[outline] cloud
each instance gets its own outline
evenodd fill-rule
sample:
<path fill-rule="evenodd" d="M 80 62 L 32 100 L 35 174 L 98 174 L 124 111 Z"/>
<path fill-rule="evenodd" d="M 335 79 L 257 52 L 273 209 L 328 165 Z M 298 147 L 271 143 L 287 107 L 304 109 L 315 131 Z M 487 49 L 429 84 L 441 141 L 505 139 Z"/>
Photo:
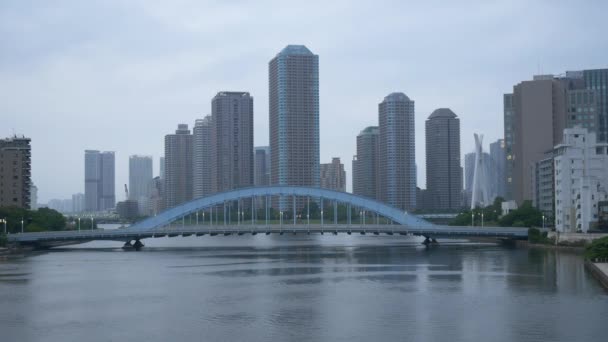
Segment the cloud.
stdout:
<path fill-rule="evenodd" d="M 34 178 L 43 201 L 83 191 L 83 149 L 116 150 L 117 194 L 120 199 L 122 184 L 128 180 L 128 155 L 147 154 L 155 156 L 155 173 L 159 156 L 163 154 L 163 137 L 181 123 L 192 123 L 210 112 L 210 100 L 219 90 L 248 90 L 254 97 L 255 145 L 268 144 L 268 61 L 287 44 L 304 44 L 320 56 L 321 162 L 329 162 L 331 157 L 341 157 L 350 176 L 356 136 L 363 127 L 377 124 L 377 106 L 388 93 L 401 90 L 416 102 L 416 143 L 419 185 L 425 188 L 424 120 L 435 108 L 451 107 L 461 118 L 462 155 L 473 149 L 472 132 L 485 132 L 487 143 L 502 137 L 502 94 L 511 90 L 513 85 L 540 71 L 557 74 L 569 70 L 604 67 L 608 43 L 604 36 L 608 25 L 602 17 L 608 6 L 601 2 L 574 3 L 513 1 L 509 2 L 467 1 L 462 2 L 344 1 L 310 1 L 295 3 L 272 1 L 247 2 L 233 1 L 143 1 L 49 2 L 4 1 L 0 8 L 0 93 L 4 95 L 0 105 L 0 137 L 19 132 L 32 137 Z"/>

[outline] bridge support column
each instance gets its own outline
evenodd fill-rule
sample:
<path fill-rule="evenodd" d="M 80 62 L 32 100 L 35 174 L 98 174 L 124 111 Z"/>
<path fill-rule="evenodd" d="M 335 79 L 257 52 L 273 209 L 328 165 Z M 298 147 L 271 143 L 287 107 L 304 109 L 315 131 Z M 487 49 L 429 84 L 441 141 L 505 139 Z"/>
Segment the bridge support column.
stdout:
<path fill-rule="evenodd" d="M 425 240 L 421 243 L 427 246 L 430 245 L 437 245 L 439 244 L 435 238 L 431 238 L 427 236 L 425 236 Z"/>
<path fill-rule="evenodd" d="M 334 225 L 337 225 L 337 201 L 334 200 Z"/>
<path fill-rule="evenodd" d="M 268 204 L 269 200 L 268 196 L 265 196 L 265 223 L 267 227 L 268 225 L 268 221 L 269 211 Z"/>
<path fill-rule="evenodd" d="M 308 196 L 307 199 L 307 225 L 311 224 L 310 223 L 310 196 Z"/>
<path fill-rule="evenodd" d="M 321 226 L 323 226 L 324 222 L 324 204 L 323 197 L 320 197 L 320 212 Z"/>
<path fill-rule="evenodd" d="M 347 224 L 350 225 L 351 223 L 351 217 L 352 209 L 350 204 L 348 204 L 347 207 Z"/>
<path fill-rule="evenodd" d="M 254 225 L 255 223 L 256 210 L 255 209 L 255 196 L 252 196 L 251 199 L 251 224 Z"/>
<path fill-rule="evenodd" d="M 134 247 L 136 251 L 139 251 L 143 246 L 144 248 L 144 245 L 138 238 L 133 245 L 133 247 Z"/>

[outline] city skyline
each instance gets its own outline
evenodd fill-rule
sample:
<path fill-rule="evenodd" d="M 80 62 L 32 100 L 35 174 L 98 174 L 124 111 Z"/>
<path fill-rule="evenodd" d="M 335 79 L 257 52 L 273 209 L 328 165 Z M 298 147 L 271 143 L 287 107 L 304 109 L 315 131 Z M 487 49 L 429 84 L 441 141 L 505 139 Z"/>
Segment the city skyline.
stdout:
<path fill-rule="evenodd" d="M 199 4 L 166 10 L 161 5 L 147 4 L 144 11 L 114 4 L 86 11 L 75 5 L 52 11 L 54 6 L 42 4 L 31 14 L 29 6 L 16 4 L 0 9 L 4 22 L 2 29 L 7 39 L 7 53 L 0 67 L 7 101 L 0 104 L 3 125 L 0 135 L 24 134 L 32 139 L 32 179 L 39 189 L 39 202 L 43 203 L 52 198 L 64 198 L 83 191 L 84 176 L 81 171 L 81 154 L 87 148 L 116 151 L 116 200 L 122 199 L 122 184 L 128 183 L 128 156 L 134 154 L 152 155 L 156 161 L 163 153 L 163 136 L 180 122 L 192 124 L 209 111 L 209 100 L 221 89 L 243 89 L 255 97 L 254 146 L 268 145 L 268 107 L 267 62 L 278 50 L 289 44 L 304 44 L 320 56 L 320 160 L 338 156 L 345 161 L 356 154 L 354 140 L 362 128 L 375 124 L 377 101 L 390 92 L 404 92 L 416 101 L 417 185 L 425 187 L 424 117 L 436 107 L 450 107 L 460 115 L 462 134 L 462 153 L 473 150 L 472 134 L 476 127 L 489 127 L 484 133 L 487 142 L 502 138 L 502 97 L 515 83 L 532 79 L 533 74 L 562 73 L 568 70 L 604 68 L 607 43 L 600 39 L 607 26 L 596 18 L 607 6 L 599 3 L 595 11 L 578 12 L 570 5 L 545 6 L 522 2 L 498 5 L 473 3 L 431 10 L 426 5 L 396 4 L 394 14 L 380 18 L 369 14 L 377 4 L 360 4 L 345 11 L 340 3 L 302 7 L 301 16 L 315 18 L 320 6 L 327 13 L 343 13 L 340 23 L 321 16 L 310 31 L 300 29 L 279 16 L 267 14 L 268 9 L 245 8 L 238 12 L 243 21 L 208 33 L 214 18 L 232 10 L 227 4 L 211 7 Z M 104 20 L 94 22 L 83 32 L 69 32 L 68 27 L 86 18 L 88 12 L 95 12 L 102 18 L 111 16 L 118 24 L 110 28 L 100 25 Z M 244 24 L 252 27 L 249 36 L 229 46 L 216 36 L 244 29 Z M 567 27 L 543 26 L 539 14 L 577 24 Z M 376 24 L 361 28 L 361 34 L 329 28 L 344 25 L 350 27 L 365 21 Z M 384 38 L 396 34 L 410 37 L 407 46 L 393 48 L 392 40 Z M 426 24 L 430 15 L 447 19 L 430 33 Z M 351 164 L 346 162 L 347 190 L 351 190 Z M 36 24 L 28 32 L 18 24 L 25 19 Z M 63 150 L 61 168 L 51 156 L 58 150 Z M 260 14 L 255 21 L 267 21 L 262 25 L 251 25 L 250 13 Z M 439 58 L 441 52 L 452 48 L 451 59 Z M 511 23 L 515 15 L 521 25 L 516 29 L 505 23 Z M 276 12 L 287 13 L 289 8 L 276 5 Z M 470 37 L 471 30 L 491 33 Z M 279 33 L 273 28 L 284 23 L 286 29 Z M 50 16 L 49 25 L 65 22 L 49 28 L 43 19 Z M 154 41 L 140 40 L 146 36 L 157 36 Z M 127 24 L 119 19 L 134 19 Z M 588 39 L 580 39 L 582 31 Z"/>

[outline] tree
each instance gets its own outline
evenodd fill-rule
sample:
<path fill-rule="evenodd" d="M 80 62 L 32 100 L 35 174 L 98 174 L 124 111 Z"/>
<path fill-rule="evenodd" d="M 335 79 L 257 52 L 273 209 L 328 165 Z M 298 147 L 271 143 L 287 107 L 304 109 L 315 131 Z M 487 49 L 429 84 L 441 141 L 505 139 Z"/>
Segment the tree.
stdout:
<path fill-rule="evenodd" d="M 601 259 L 608 260 L 608 237 L 604 237 L 599 239 L 594 240 L 586 249 L 585 254 L 585 258 L 589 260 Z"/>
<path fill-rule="evenodd" d="M 542 214 L 540 211 L 533 207 L 531 201 L 525 201 L 519 208 L 500 218 L 499 223 L 500 226 L 507 227 L 517 226 L 524 227 L 535 227 L 542 226 Z"/>

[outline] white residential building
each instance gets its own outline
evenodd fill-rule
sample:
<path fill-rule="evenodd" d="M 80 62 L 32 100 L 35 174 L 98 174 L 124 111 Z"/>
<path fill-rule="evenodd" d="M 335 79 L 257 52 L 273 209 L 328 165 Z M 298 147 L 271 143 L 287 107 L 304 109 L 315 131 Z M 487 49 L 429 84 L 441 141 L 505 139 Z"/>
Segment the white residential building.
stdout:
<path fill-rule="evenodd" d="M 587 232 L 594 222 L 598 222 L 598 202 L 608 200 L 608 143 L 597 143 L 595 133 L 590 133 L 586 128 L 577 128 L 564 129 L 563 142 L 555 147 L 554 169 L 555 175 L 555 226 L 558 232 Z"/>

